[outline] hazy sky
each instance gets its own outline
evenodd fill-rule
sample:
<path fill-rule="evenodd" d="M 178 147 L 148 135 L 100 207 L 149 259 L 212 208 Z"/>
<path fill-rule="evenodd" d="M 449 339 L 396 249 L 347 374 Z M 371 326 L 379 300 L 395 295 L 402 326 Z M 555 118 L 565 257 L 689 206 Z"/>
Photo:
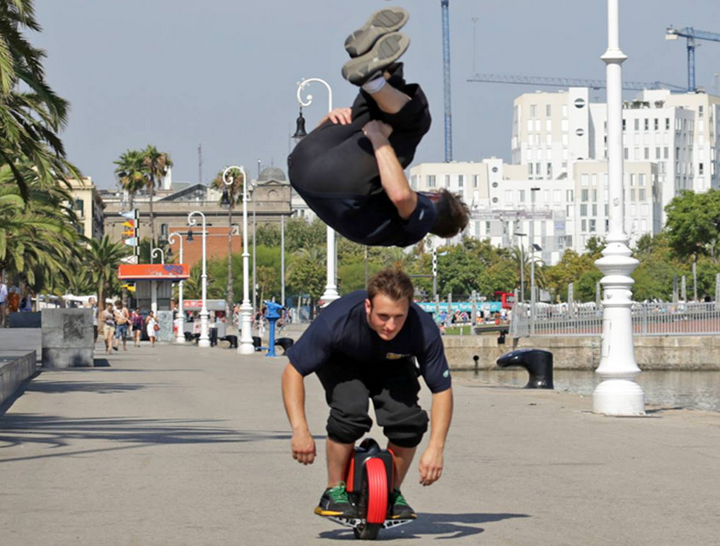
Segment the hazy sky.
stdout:
<path fill-rule="evenodd" d="M 405 30 L 413 40 L 405 58 L 407 80 L 422 83 L 430 102 L 435 123 L 416 154 L 415 162 L 444 161 L 441 9 L 439 0 L 261 0 L 36 0 L 37 15 L 44 32 L 29 36 L 33 43 L 47 51 L 46 69 L 50 85 L 72 104 L 70 121 L 63 137 L 70 159 L 101 188 L 114 187 L 113 162 L 127 148 L 140 148 L 150 143 L 172 155 L 174 181 L 199 181 L 197 145 L 203 148 L 203 179 L 205 183 L 227 164 L 243 164 L 256 177 L 257 160 L 286 169 L 286 158 L 298 111 L 296 91 L 300 78 L 324 78 L 333 88 L 335 106 L 349 106 L 357 90 L 340 77 L 341 65 L 348 59 L 342 45 L 348 33 L 364 23 L 371 12 L 386 5 L 402 5 L 412 14 Z M 474 162 L 493 155 L 509 160 L 512 99 L 534 87 L 466 82 L 476 68 L 484 73 L 604 79 L 604 65 L 600 59 L 607 46 L 606 0 L 450 0 L 453 137 L 453 160 Z M 629 58 L 624 65 L 624 79 L 636 81 L 663 81 L 685 86 L 687 79 L 685 40 L 664 41 L 665 28 L 670 25 L 720 32 L 720 2 L 716 0 L 621 0 L 621 47 Z M 713 90 L 714 74 L 720 72 L 720 43 L 704 42 L 697 50 L 697 84 Z M 305 112 L 309 127 L 327 111 L 327 93 L 322 85 L 310 85 L 315 101 Z"/>

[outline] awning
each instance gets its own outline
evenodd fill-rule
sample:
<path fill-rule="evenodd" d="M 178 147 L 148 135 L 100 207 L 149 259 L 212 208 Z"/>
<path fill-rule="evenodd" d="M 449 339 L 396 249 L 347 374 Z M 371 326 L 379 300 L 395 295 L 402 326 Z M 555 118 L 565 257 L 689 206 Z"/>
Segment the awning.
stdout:
<path fill-rule="evenodd" d="M 123 264 L 118 267 L 118 278 L 121 280 L 133 281 L 150 280 L 164 280 L 179 281 L 189 279 L 189 268 L 188 264 Z"/>

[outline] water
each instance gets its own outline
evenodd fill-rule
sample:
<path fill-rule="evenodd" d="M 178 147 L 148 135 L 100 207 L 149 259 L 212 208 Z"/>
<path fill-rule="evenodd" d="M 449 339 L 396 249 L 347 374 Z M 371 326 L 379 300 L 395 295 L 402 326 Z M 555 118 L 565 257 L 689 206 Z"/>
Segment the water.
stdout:
<path fill-rule="evenodd" d="M 638 376 L 637 382 L 644 389 L 647 406 L 660 406 L 666 408 L 684 408 L 720 412 L 720 371 L 645 371 Z M 555 390 L 590 396 L 601 379 L 593 371 L 554 370 Z M 452 376 L 480 382 L 487 385 L 524 387 L 528 380 L 528 373 L 520 369 L 472 372 L 474 371 L 455 371 Z"/>

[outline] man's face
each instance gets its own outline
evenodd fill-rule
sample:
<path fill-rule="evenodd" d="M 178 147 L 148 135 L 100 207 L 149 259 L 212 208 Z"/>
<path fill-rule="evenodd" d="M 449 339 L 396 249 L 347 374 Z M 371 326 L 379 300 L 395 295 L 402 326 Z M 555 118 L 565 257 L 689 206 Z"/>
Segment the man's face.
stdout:
<path fill-rule="evenodd" d="M 396 337 L 401 330 L 407 318 L 409 309 L 409 302 L 405 299 L 396 301 L 383 294 L 377 294 L 371 302 L 369 299 L 364 300 L 368 323 L 371 329 L 375 331 L 382 340 L 389 341 Z"/>

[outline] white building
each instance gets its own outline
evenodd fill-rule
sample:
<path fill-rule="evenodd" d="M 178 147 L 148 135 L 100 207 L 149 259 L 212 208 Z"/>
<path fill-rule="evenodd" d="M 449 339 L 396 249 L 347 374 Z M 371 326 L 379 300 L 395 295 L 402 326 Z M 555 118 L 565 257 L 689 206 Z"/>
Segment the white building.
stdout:
<path fill-rule="evenodd" d="M 495 158 L 479 162 L 427 163 L 410 168 L 410 184 L 419 191 L 445 188 L 462 195 L 472 212 L 472 219 L 464 235 L 490 239 L 493 244 L 505 247 L 519 244 L 515 233 L 534 234 L 533 242 L 541 247 L 543 260 L 549 264 L 557 263 L 566 247 L 582 253 L 589 237 L 604 237 L 608 228 L 607 151 L 607 112 L 605 103 L 591 103 L 589 88 L 571 88 L 567 91 L 525 93 L 514 101 L 510 166 Z M 720 138 L 720 97 L 700 93 L 672 94 L 665 89 L 641 92 L 636 99 L 625 103 L 623 114 L 626 201 L 625 214 L 626 229 L 633 245 L 644 233 L 660 233 L 665 220 L 664 207 L 682 190 L 705 191 L 710 188 L 720 188 Z M 532 192 L 535 196 L 535 220 L 531 230 Z"/>

